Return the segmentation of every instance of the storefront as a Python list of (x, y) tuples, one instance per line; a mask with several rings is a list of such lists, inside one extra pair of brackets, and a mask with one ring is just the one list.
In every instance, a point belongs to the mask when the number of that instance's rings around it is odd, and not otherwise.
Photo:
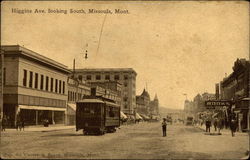
[(19, 113), (20, 118), (25, 122), (25, 125), (42, 125), (46, 119), (47, 121), (48, 119), (49, 124), (64, 124), (65, 118), (65, 113), (66, 109), (62, 108), (51, 107), (39, 106), (35, 106), (19, 105), (17, 111), (17, 116)]
[(238, 124), (239, 131), (246, 131), (250, 129), (249, 123), (250, 123), (249, 110), (250, 102), (250, 98), (244, 98), (242, 99), (237, 101), (236, 103), (235, 112), (237, 116)]

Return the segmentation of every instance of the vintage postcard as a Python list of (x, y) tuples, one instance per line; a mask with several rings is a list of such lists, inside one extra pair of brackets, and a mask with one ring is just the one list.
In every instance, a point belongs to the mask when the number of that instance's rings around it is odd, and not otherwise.
[(127, 1), (1, 1), (0, 105), (1, 117), (1, 158), (6, 159), (140, 159), (247, 159), (250, 153), (249, 148), (250, 114), (249, 108), (250, 94), (249, 29), (249, 1)]

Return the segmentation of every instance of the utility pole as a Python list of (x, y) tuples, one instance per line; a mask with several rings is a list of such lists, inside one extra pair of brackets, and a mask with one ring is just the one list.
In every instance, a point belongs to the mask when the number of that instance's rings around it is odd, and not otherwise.
[(4, 72), (3, 74), (4, 70), (4, 50), (1, 49), (1, 54), (0, 59), (1, 57), (0, 64), (0, 110), (1, 114), (0, 116), (1, 122), (0, 126), (1, 124), (1, 129), (2, 129), (3, 113), (3, 89), (4, 85), (3, 87), (4, 83)]

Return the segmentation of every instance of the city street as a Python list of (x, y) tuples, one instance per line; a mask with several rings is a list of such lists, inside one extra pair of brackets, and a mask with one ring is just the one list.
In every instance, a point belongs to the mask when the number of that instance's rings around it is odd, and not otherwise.
[(161, 128), (161, 123), (157, 122), (150, 123), (144, 122), (139, 124), (127, 125), (121, 126), (116, 133), (109, 133), (102, 136), (84, 136), (81, 131), (76, 132), (74, 129), (70, 129), (57, 131), (39, 132), (9, 130), (1, 133), (1, 158), (79, 158), (88, 159), (92, 158), (115, 159), (163, 159), (172, 158), (176, 159), (180, 158), (209, 159), (238, 159), (246, 156), (245, 153), (249, 148), (249, 136), (245, 133), (236, 133), (236, 137), (231, 137), (230, 132), (226, 132), (221, 135), (205, 135), (202, 129), (191, 126), (185, 126), (181, 124), (168, 125), (167, 137), (162, 137)]

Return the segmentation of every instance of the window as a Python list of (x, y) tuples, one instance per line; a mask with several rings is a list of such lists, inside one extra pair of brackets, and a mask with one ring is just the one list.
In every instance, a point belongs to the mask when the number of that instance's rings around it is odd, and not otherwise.
[(51, 78), (51, 82), (50, 91), (53, 92), (53, 78)]
[(123, 98), (125, 102), (126, 102), (128, 98), (126, 97)]
[(60, 79), (59, 82), (59, 93), (61, 93), (61, 84), (62, 84)]
[(105, 75), (105, 80), (110, 80), (110, 75)]
[(55, 83), (55, 91), (57, 94), (58, 88), (58, 80), (56, 78)]
[(86, 79), (89, 80), (91, 80), (91, 75), (87, 75)]
[(24, 72), (23, 77), (23, 86), (27, 86), (27, 70), (24, 70), (23, 74)]
[(70, 91), (68, 91), (68, 101), (70, 101)]
[(38, 73), (35, 73), (35, 88), (38, 89)]
[(124, 108), (127, 109), (127, 105), (124, 105)]
[(63, 80), (63, 95), (65, 92), (65, 82)]
[(124, 75), (124, 80), (127, 80), (128, 79), (128, 75)]
[(120, 78), (119, 75), (115, 75), (114, 79), (117, 80), (121, 79)]
[(32, 89), (33, 83), (33, 73), (34, 72), (30, 71), (30, 76), (29, 83), (29, 87), (31, 87)]
[(82, 75), (79, 75), (78, 78), (81, 82), (82, 80)]
[(45, 76), (41, 75), (40, 88), (42, 91), (43, 89), (44, 77)]
[(101, 76), (100, 75), (96, 75), (96, 80), (101, 80)]
[(125, 82), (124, 85), (124, 87), (127, 87), (127, 82)]
[(45, 88), (47, 92), (49, 89), (49, 78), (50, 77), (46, 76), (46, 87)]

